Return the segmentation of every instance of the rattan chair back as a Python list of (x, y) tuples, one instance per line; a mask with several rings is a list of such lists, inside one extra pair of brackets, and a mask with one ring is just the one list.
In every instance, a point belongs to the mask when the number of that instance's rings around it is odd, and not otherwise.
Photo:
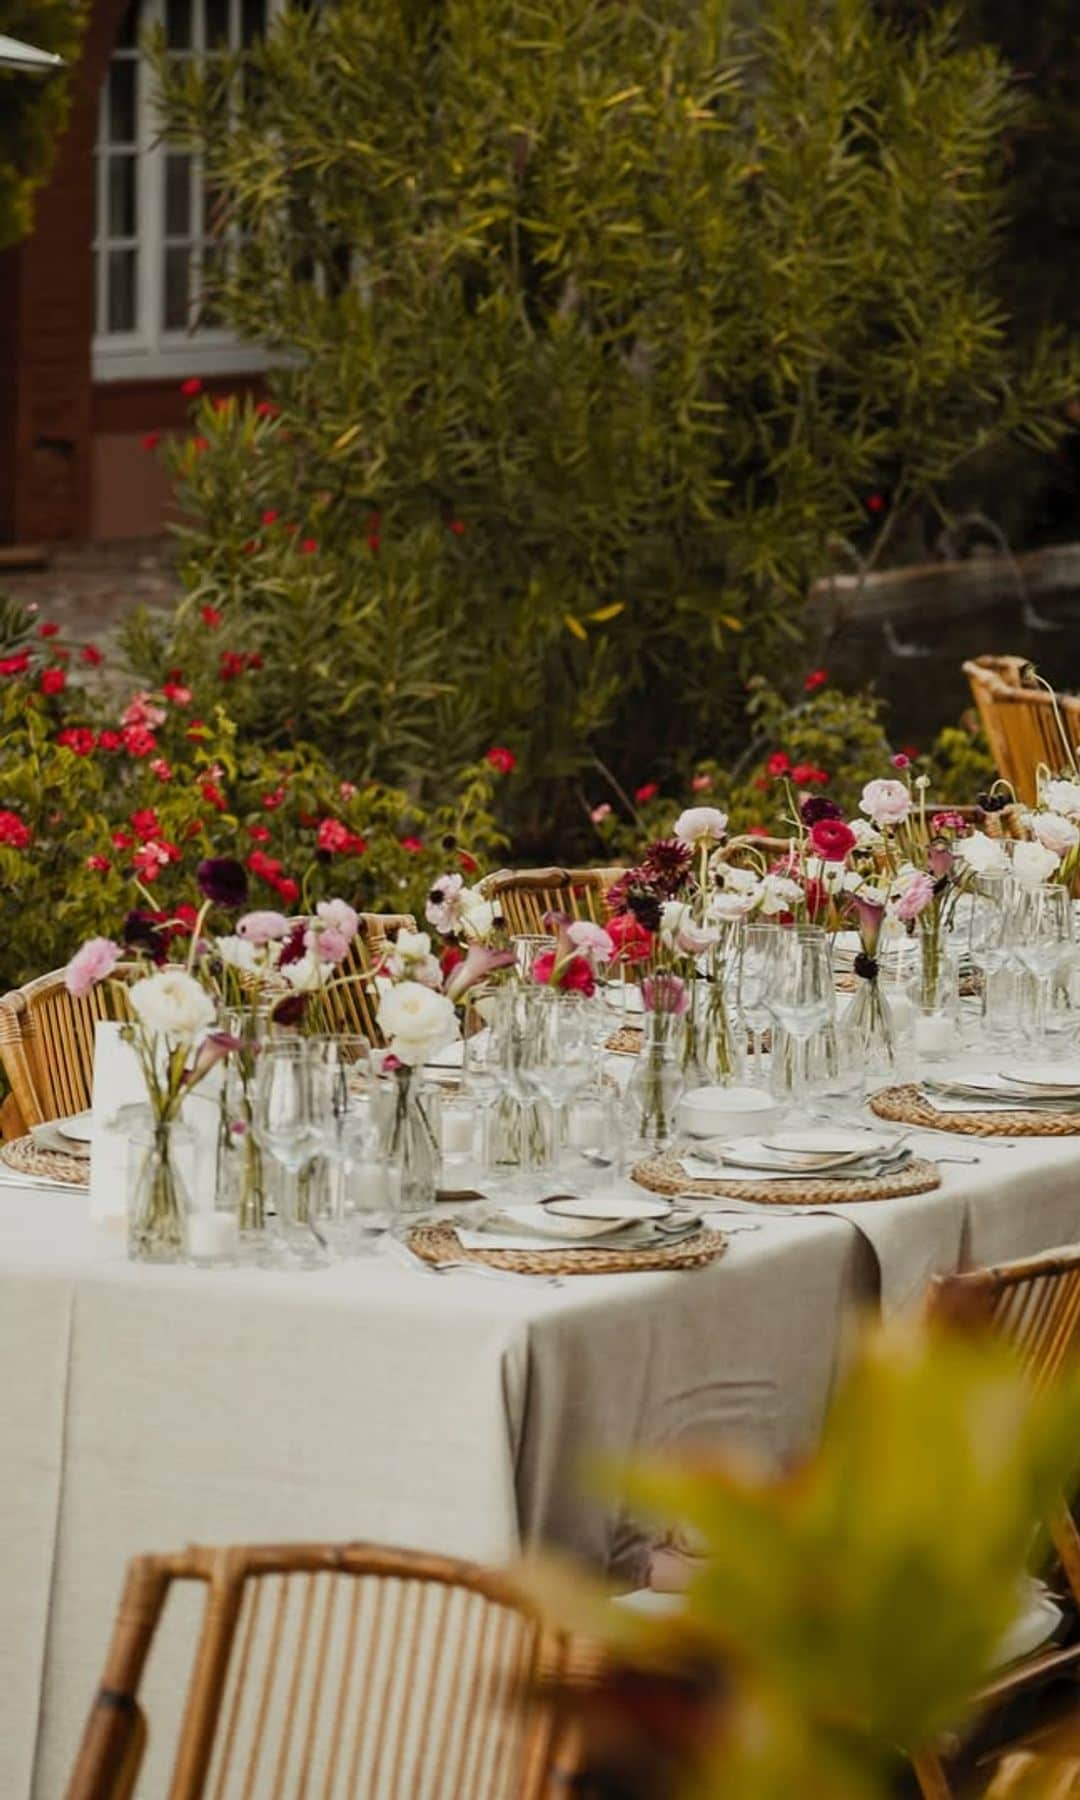
[(546, 933), (545, 916), (553, 913), (601, 924), (607, 920), (606, 892), (625, 871), (622, 867), (574, 869), (553, 867), (533, 870), (502, 870), (487, 877), (482, 885), (485, 897), (497, 903), (507, 930), (513, 936), (534, 936)]
[(1040, 763), (1055, 773), (1067, 767), (1080, 744), (1080, 697), (1060, 696), (1056, 708), (1052, 696), (1044, 688), (1024, 686), (1023, 673), (1029, 665), (1020, 657), (986, 655), (967, 661), (963, 665), (998, 774), (1010, 783), (1019, 801), (1030, 806), (1037, 802), (1036, 772)]
[(500, 1575), (465, 1562), (371, 1545), (194, 1548), (179, 1556), (142, 1556), (130, 1563), (102, 1679), (67, 1791), (67, 1800), (127, 1800), (148, 1733), (138, 1700), (140, 1680), (171, 1583), (204, 1582), (206, 1598), (167, 1795), (169, 1800), (249, 1800), (260, 1794), (296, 1800), (541, 1800), (574, 1754), (534, 1695), (539, 1679), (558, 1678), (567, 1666), (569, 1641), (548, 1631)]
[(122, 1018), (126, 1011), (122, 989), (114, 982), (103, 982), (78, 999), (69, 994), (65, 985), (65, 970), (50, 972), (0, 998), (0, 1055), (24, 1129), (51, 1120), (76, 1114), (90, 1107), (93, 1074), (94, 1030), (97, 1020)]
[(378, 998), (374, 983), (368, 979), (399, 929), (415, 930), (415, 919), (410, 915), (364, 913), (360, 915), (360, 928), (347, 957), (336, 973), (341, 978), (321, 1000), (327, 1031), (366, 1037), (373, 1045), (382, 1046), (383, 1037), (376, 1020)]

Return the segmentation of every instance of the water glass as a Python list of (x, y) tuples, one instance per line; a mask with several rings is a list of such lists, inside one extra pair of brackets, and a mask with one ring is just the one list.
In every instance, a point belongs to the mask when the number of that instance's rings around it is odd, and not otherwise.
[(1049, 1020), (1051, 994), (1055, 980), (1070, 958), (1073, 939), (1073, 912), (1070, 892), (1063, 886), (1046, 884), (1035, 888), (1015, 887), (1011, 900), (1009, 926), (1015, 959), (1023, 970), (1034, 979), (1036, 1000), (1030, 1033), (1040, 1045), (1046, 1038)]

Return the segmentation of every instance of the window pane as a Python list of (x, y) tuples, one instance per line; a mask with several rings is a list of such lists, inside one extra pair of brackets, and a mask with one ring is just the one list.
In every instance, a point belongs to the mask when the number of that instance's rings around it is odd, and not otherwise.
[(201, 328), (221, 328), (222, 322), (220, 313), (215, 303), (214, 289), (225, 273), (225, 248), (220, 244), (204, 244), (202, 252), (198, 323)]
[(206, 38), (206, 48), (219, 48), (227, 44), (229, 39), (229, 0), (205, 0)]
[(135, 330), (136, 250), (113, 250), (108, 252), (107, 275), (106, 330), (109, 334)]
[(115, 41), (115, 48), (136, 48), (140, 26), (140, 0), (131, 0), (122, 20)]
[(262, 35), (265, 29), (266, 13), (265, 0), (242, 0), (242, 39), (245, 44), (250, 43), (255, 38)]
[(108, 162), (108, 235), (114, 238), (134, 237), (136, 230), (136, 158), (131, 155), (111, 155)]
[(166, 157), (165, 180), (165, 229), (167, 237), (189, 237), (191, 233), (191, 157), (185, 154), (171, 153)]
[(94, 330), (96, 334), (101, 334), (104, 329), (102, 298), (99, 286), (99, 276), (101, 265), (101, 257), (99, 252), (95, 249), (92, 256), (92, 292), (94, 296)]
[(164, 289), (162, 318), (164, 330), (172, 331), (186, 330), (189, 322), (190, 273), (191, 253), (189, 246), (177, 247), (166, 248), (164, 255)]
[(111, 143), (133, 143), (135, 139), (135, 101), (136, 63), (129, 59), (114, 59), (110, 67), (109, 76), (108, 134)]
[(191, 0), (166, 0), (166, 39), (168, 48), (174, 50), (183, 50), (190, 49), (192, 45), (192, 9)]

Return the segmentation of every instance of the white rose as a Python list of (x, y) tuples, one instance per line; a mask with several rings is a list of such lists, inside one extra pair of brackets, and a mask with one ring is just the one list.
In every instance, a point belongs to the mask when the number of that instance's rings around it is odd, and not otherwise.
[(970, 835), (956, 841), (953, 853), (973, 872), (978, 875), (1007, 872), (1009, 866), (1007, 854), (1000, 840), (993, 839), (981, 831), (975, 831)]
[(1065, 779), (1044, 781), (1040, 793), (1040, 802), (1042, 806), (1051, 811), (1071, 819), (1080, 819), (1080, 782)]
[(676, 821), (673, 828), (674, 836), (687, 845), (696, 845), (703, 841), (721, 841), (727, 830), (729, 816), (715, 807), (696, 807), (685, 810)]
[(446, 996), (416, 982), (406, 980), (395, 985), (384, 994), (378, 1008), (378, 1022), (392, 1053), (402, 1062), (415, 1066), (423, 1063), (460, 1036), (460, 1030), (454, 1005)]
[(1055, 811), (1029, 815), (1028, 823), (1040, 845), (1060, 858), (1066, 856), (1080, 841), (1080, 827), (1072, 820)]
[(1011, 864), (1014, 878), (1022, 888), (1031, 889), (1041, 886), (1058, 867), (1060, 859), (1056, 854), (1037, 842), (1019, 842), (1013, 845)]
[(255, 974), (261, 967), (264, 960), (259, 946), (245, 938), (233, 935), (216, 938), (214, 946), (217, 955), (224, 964), (246, 974)]
[(134, 984), (129, 991), (129, 1000), (136, 1017), (148, 1033), (180, 1039), (193, 1039), (213, 1024), (215, 1013), (214, 1002), (197, 980), (179, 968), (167, 968)]

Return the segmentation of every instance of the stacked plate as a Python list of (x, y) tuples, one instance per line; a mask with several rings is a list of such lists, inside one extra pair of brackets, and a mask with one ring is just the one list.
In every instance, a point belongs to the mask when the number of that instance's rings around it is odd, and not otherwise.
[(47, 1122), (31, 1128), (30, 1135), (37, 1148), (89, 1160), (93, 1129), (91, 1113), (86, 1112), (72, 1117)]
[(1080, 1108), (1080, 1062), (1062, 1060), (1054, 1063), (1029, 1065), (1023, 1068), (1007, 1067), (999, 1071), (979, 1074), (960, 1071), (953, 1073), (943, 1070), (933, 1077), (924, 1077), (921, 1085), (928, 1099), (940, 1106), (950, 1100), (976, 1104), (995, 1110), (1044, 1110), (1052, 1112), (1069, 1112)]
[(523, 1249), (530, 1250), (605, 1247), (648, 1249), (692, 1235), (701, 1228), (700, 1216), (661, 1198), (633, 1193), (589, 1196), (557, 1195), (536, 1204), (509, 1205), (480, 1211), (466, 1223), (463, 1219), (455, 1222), (458, 1239), (468, 1249)]
[(764, 1137), (742, 1137), (697, 1148), (681, 1157), (683, 1170), (694, 1179), (721, 1178), (735, 1182), (740, 1179), (817, 1179), (828, 1177), (865, 1181), (901, 1169), (912, 1157), (900, 1138), (870, 1132), (825, 1127), (800, 1131), (780, 1131)]

